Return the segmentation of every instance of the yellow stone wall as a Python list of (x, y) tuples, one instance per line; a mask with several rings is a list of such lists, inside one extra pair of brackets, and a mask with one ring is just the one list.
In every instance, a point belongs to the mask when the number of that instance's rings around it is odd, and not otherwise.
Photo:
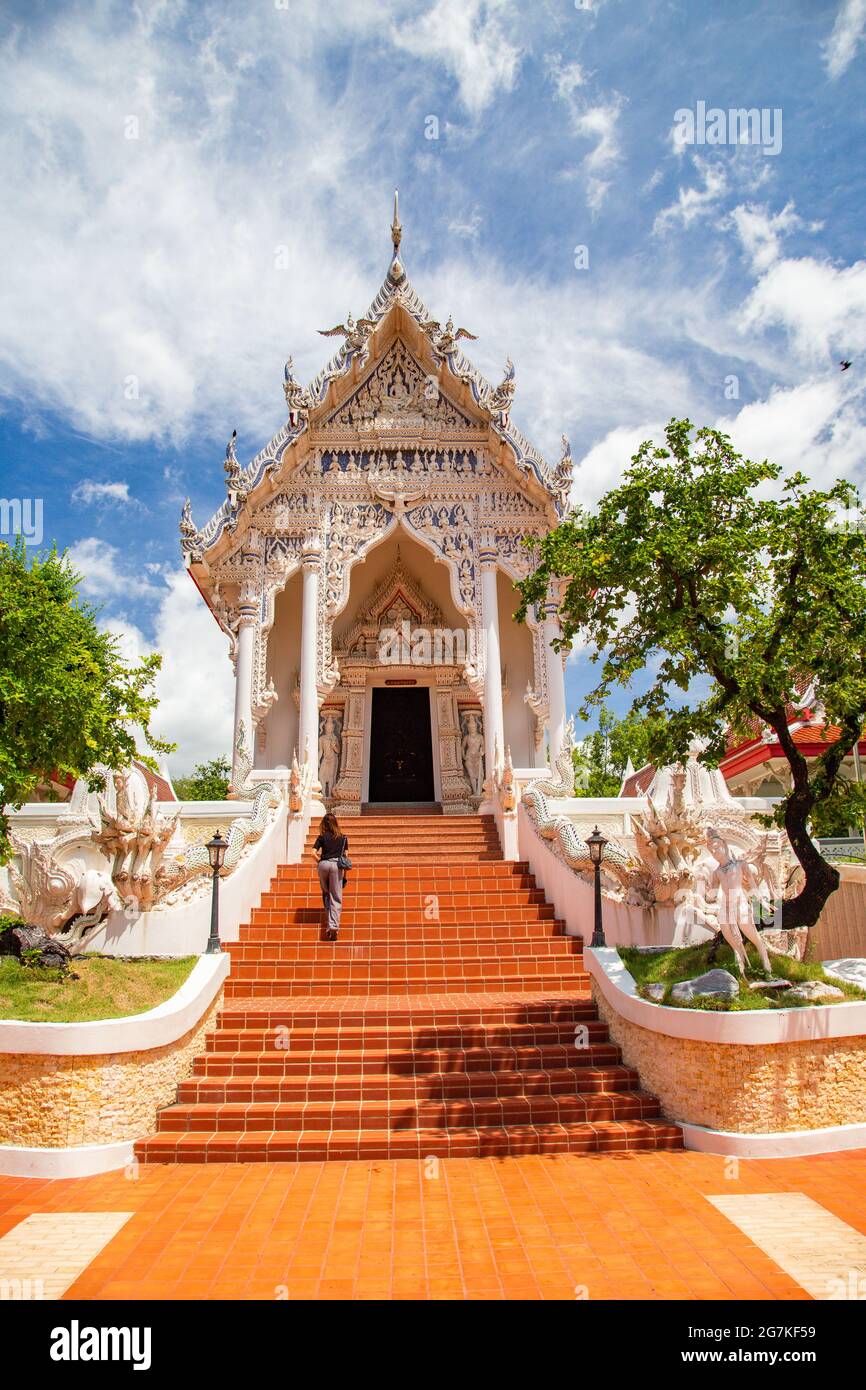
[(660, 1099), (665, 1115), (671, 1120), (742, 1133), (766, 1133), (820, 1128), (866, 1121), (866, 1036), (761, 1045), (713, 1044), (656, 1033), (624, 1019), (604, 997), (594, 978), (591, 989), (601, 1017), (607, 1023), (612, 1039), (620, 1046), (625, 1063), (638, 1071), (643, 1088)]
[(144, 1137), (155, 1130), (157, 1110), (175, 1101), (177, 1084), (191, 1075), (194, 1058), (205, 1049), (207, 1034), (216, 1028), (216, 1015), (222, 1000), (222, 990), (207, 1012), (189, 1032), (171, 1044), (147, 1050), (88, 1056), (66, 1056), (0, 1053), (0, 1145), (55, 1148), (116, 1142)]

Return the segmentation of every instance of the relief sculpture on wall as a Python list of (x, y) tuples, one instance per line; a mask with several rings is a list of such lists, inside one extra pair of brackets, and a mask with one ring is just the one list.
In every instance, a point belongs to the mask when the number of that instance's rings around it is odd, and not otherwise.
[(339, 776), (342, 746), (342, 731), (343, 719), (342, 714), (329, 710), (320, 715), (320, 733), (318, 747), (319, 780), (323, 797), (330, 799)]
[(461, 754), (464, 771), (472, 791), (472, 795), (481, 799), (485, 774), (485, 755), (482, 716), (475, 711), (462, 712), (460, 717), (461, 733)]

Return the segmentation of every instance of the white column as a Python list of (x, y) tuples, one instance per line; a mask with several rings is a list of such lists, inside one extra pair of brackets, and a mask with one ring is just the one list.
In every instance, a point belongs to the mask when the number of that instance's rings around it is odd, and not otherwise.
[(236, 782), (240, 774), (238, 763), (238, 741), (242, 724), (245, 748), (249, 756), (253, 758), (254, 736), (252, 713), (252, 687), (254, 648), (259, 615), (258, 597), (251, 585), (242, 588), (238, 606), (239, 614), (235, 667), (236, 686), (235, 691), (233, 747), (232, 754), (232, 782)]
[(496, 553), (490, 537), (483, 537), (480, 550), (482, 613), (484, 640), (484, 692), (483, 697), (485, 748), (485, 779), (492, 793), (492, 780), (494, 772), (495, 750), (497, 743), (501, 759), (505, 757), (500, 644), (498, 609)]
[(303, 582), (300, 681), (300, 704), (298, 761), (302, 762), (307, 748), (315, 770), (314, 782), (317, 778), (319, 705), (317, 683), (317, 639), (320, 551), (320, 542), (318, 536), (311, 536), (306, 539), (303, 555)]
[(548, 696), (548, 730), (550, 746), (550, 762), (553, 769), (562, 747), (564, 737), (566, 716), (564, 671), (561, 652), (556, 651), (550, 643), (562, 635), (557, 614), (557, 603), (548, 600), (544, 610), (544, 639), (546, 652)]

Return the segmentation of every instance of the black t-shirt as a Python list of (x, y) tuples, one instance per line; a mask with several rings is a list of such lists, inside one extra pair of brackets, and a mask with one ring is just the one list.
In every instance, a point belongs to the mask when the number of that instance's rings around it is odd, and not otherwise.
[(314, 844), (314, 850), (321, 850), (321, 860), (337, 860), (348, 846), (348, 838), (341, 834), (336, 836), (325, 833), (319, 835)]

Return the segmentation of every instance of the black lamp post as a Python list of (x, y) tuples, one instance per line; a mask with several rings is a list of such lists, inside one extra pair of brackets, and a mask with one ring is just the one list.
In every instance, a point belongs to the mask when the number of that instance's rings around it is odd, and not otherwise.
[(228, 847), (228, 842), (222, 838), (221, 834), (219, 830), (206, 846), (212, 872), (212, 900), (210, 933), (205, 953), (220, 953), (221, 949), (219, 933), (219, 875), (225, 859), (225, 854)]
[(603, 928), (600, 870), (605, 848), (608, 842), (596, 826), (592, 834), (588, 836), (586, 840), (594, 870), (594, 929), (591, 943), (592, 947), (605, 947), (606, 943)]

